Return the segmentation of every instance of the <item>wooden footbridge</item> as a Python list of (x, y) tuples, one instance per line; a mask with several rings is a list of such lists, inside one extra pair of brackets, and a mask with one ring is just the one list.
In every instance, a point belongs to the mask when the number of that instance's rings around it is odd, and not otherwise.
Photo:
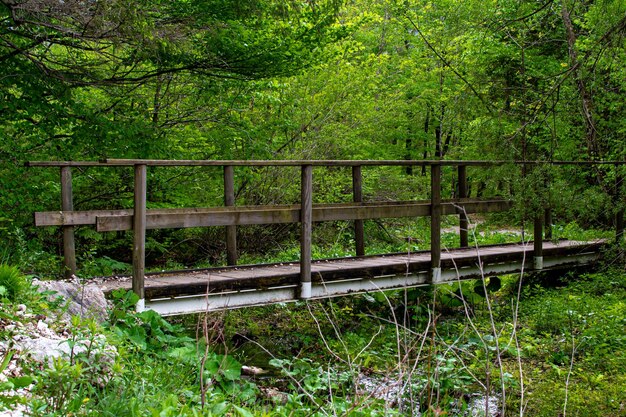
[[(544, 207), (534, 215), (532, 242), (474, 247), (469, 245), (468, 214), (506, 211), (512, 208), (512, 201), (500, 198), (468, 198), (467, 169), (484, 169), (499, 165), (531, 167), (547, 162), (425, 161), (212, 161), (126, 160), (111, 159), (100, 162), (29, 162), (29, 166), (61, 168), (61, 211), (35, 212), (35, 225), (40, 226), (59, 226), (63, 228), (65, 270), (69, 276), (75, 273), (74, 227), (90, 225), (100, 232), (133, 230), (133, 272), (131, 277), (106, 280), (102, 285), (108, 293), (119, 287), (131, 289), (140, 296), (138, 310), (151, 309), (165, 315), (171, 315), (337, 296), (355, 293), (446, 283), (501, 274), (592, 265), (599, 260), (606, 242), (552, 241), (548, 227), (544, 236), (544, 221), (551, 223), (550, 207)], [(146, 229), (200, 227), (225, 226), (228, 267), (145, 274)], [(147, 169), (159, 166), (214, 166), (223, 168), (224, 188), (224, 206), (203, 208), (147, 209)], [(134, 171), (134, 208), (80, 211), (73, 208), (72, 167), (132, 167)], [(299, 167), (301, 174), (301, 204), (291, 205), (235, 206), (234, 171), (235, 167), (267, 167)], [(300, 260), (289, 263), (237, 266), (237, 225), (300, 223)], [(421, 166), (430, 168), (430, 200), (424, 201), (364, 202), (362, 187), (362, 169), (373, 166)], [(430, 217), (431, 245), (428, 251), (366, 256), (363, 221), (371, 218)], [(312, 261), (311, 251), (313, 223), (339, 220), (353, 221), (356, 257)], [(344, 167), (352, 170), (352, 203), (313, 204), (313, 168)], [(441, 248), (441, 220), (446, 214), (459, 217), (459, 248)], [(614, 195), (618, 207), (622, 206), (620, 190), (624, 179), (620, 173), (625, 162), (569, 162), (549, 162), (553, 165), (614, 164), (616, 173)], [(442, 169), (451, 169), (456, 183), (455, 199), (442, 199)], [(624, 209), (615, 212), (616, 237), (622, 243), (624, 232)]]

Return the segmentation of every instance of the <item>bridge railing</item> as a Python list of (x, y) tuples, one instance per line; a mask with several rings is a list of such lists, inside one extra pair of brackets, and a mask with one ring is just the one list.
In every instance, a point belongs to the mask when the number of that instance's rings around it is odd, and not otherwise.
[[(236, 228), (242, 225), (262, 225), (284, 223), (300, 223), (300, 298), (310, 297), (311, 279), (312, 227), (314, 222), (345, 220), (354, 221), (355, 252), (357, 256), (365, 255), (364, 219), (411, 217), (430, 217), (432, 278), (436, 281), (441, 271), (441, 223), (443, 215), (459, 215), (460, 247), (468, 247), (468, 214), (506, 211), (512, 207), (512, 201), (499, 198), (468, 198), (467, 167), (486, 167), (510, 164), (525, 166), (547, 164), (542, 161), (400, 161), (344, 160), (340, 161), (304, 160), (247, 161), (177, 160), (131, 160), (109, 159), (102, 162), (46, 161), (28, 162), (29, 166), (61, 168), (61, 211), (35, 212), (35, 226), (59, 226), (63, 228), (64, 263), (66, 274), (71, 275), (76, 271), (74, 232), (75, 226), (92, 225), (99, 232), (133, 230), (133, 289), (143, 301), (144, 291), (146, 229), (224, 226), (226, 230), (227, 263), (234, 266), (237, 261), (237, 247)], [(224, 194), (224, 206), (203, 208), (147, 209), (147, 167), (165, 167), (214, 166), (223, 168)], [(72, 167), (132, 167), (134, 171), (134, 209), (77, 211), (73, 209)], [(288, 205), (235, 206), (234, 171), (236, 167), (299, 167), (301, 176), (300, 185), (300, 204)], [(430, 168), (430, 199), (425, 201), (364, 202), (362, 168), (373, 166), (421, 166)], [(352, 202), (313, 205), (313, 167), (344, 167), (352, 169)], [(545, 218), (550, 222), (549, 208), (545, 217), (537, 214), (534, 219), (534, 263), (536, 270), (542, 267), (542, 247)], [(442, 199), (442, 167), (449, 167), (456, 170), (458, 199)], [(566, 161), (548, 163), (554, 165), (614, 164), (616, 168), (625, 162), (593, 162)], [(617, 238), (622, 239), (624, 232), (623, 210), (619, 210), (615, 220)], [(618, 202), (623, 182), (623, 175), (615, 175), (615, 195)]]

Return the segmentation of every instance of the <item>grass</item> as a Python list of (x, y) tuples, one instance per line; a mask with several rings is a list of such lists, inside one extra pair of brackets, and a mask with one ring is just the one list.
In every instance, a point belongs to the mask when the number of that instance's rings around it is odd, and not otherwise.
[(0, 264), (0, 297), (4, 297), (10, 301), (18, 301), (26, 292), (29, 286), (28, 279), (20, 272), (18, 268), (4, 264)]
[[(120, 354), (109, 370), (86, 357), (69, 358), (50, 367), (25, 363), (20, 364), (36, 382), (29, 403), (33, 415), (120, 416), (348, 415), (352, 416), (403, 415), (420, 412), (423, 416), (462, 415), (472, 402), (481, 401), (480, 395), (505, 399), (502, 410), (506, 416), (623, 416), (626, 403), (626, 274), (621, 266), (596, 273), (558, 276), (516, 276), (480, 281), (346, 297), (336, 299), (235, 310), (219, 314), (187, 316), (166, 321), (153, 313), (133, 314), (131, 297), (122, 297), (110, 321), (101, 326), (75, 319), (69, 329), (76, 343), (86, 343), (102, 332)], [(0, 277), (3, 288), (13, 288), (1, 295), (0, 338), (8, 339), (13, 335), (6, 325), (15, 320), (34, 321), (36, 316), (19, 318), (14, 314), (21, 295), (30, 300), (28, 310), (45, 315), (44, 300), (32, 293), (25, 277), (12, 267), (2, 267)], [(380, 387), (399, 386), (386, 401), (360, 386), (365, 379)], [(271, 371), (262, 378), (241, 377), (241, 364), (261, 366)], [(98, 382), (92, 376), (110, 372), (106, 385)], [(502, 235), (485, 233), (485, 239), (502, 239)], [(279, 399), (265, 393), (281, 391)], [(315, 253), (327, 254), (321, 246)]]

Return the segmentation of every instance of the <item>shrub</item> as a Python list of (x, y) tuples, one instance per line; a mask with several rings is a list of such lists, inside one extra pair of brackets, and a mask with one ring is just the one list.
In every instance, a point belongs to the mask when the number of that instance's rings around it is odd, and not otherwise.
[(15, 267), (4, 264), (0, 264), (0, 295), (10, 301), (16, 301), (28, 291), (29, 284), (27, 278)]

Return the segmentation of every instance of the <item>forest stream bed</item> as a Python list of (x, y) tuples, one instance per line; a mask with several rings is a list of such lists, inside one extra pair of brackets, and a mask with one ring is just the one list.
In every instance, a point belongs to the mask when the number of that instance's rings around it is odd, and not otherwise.
[[(370, 416), (392, 415), (435, 416), (485, 416), (495, 417), (504, 415), (553, 416), (565, 411), (577, 416), (621, 416), (626, 408), (626, 272), (614, 268), (591, 274), (555, 277), (525, 276), (521, 286), (518, 277), (504, 277), (484, 283), (489, 289), (487, 299), (474, 291), (480, 282), (371, 294), (315, 302), (286, 304), (175, 318), (167, 320), (152, 312), (133, 313), (133, 293), (118, 294), (108, 318), (102, 323), (76, 316), (65, 322), (55, 317), (65, 308), (24, 287), (18, 304), (5, 297), (2, 305), (0, 333), (3, 340), (18, 338), (17, 328), (64, 340), (65, 353), (50, 361), (33, 361), (9, 343), (3, 343), (3, 379), (0, 383), (1, 415), (64, 416), (209, 416), (327, 416), (331, 415)], [(105, 361), (94, 345), (116, 354)]]

